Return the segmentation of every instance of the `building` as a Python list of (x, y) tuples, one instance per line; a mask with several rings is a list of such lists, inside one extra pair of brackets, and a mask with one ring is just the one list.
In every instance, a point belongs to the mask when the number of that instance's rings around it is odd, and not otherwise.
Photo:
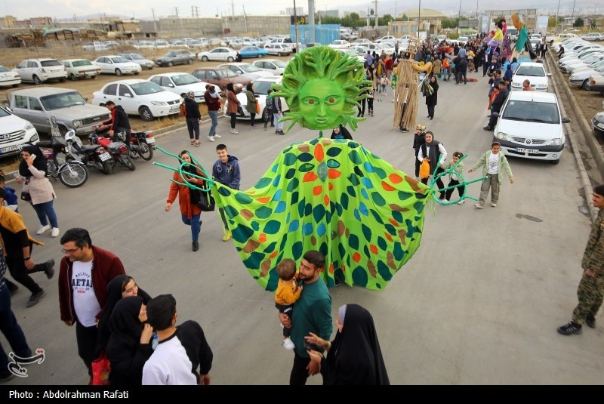
[(489, 29), (492, 29), (494, 26), (494, 21), (499, 19), (504, 18), (509, 26), (513, 26), (512, 23), (512, 15), (517, 14), (520, 18), (525, 24), (528, 30), (535, 30), (537, 23), (537, 9), (519, 9), (515, 10), (487, 10), (483, 13), (489, 17), (491, 21)]
[(388, 32), (392, 35), (396, 37), (400, 37), (404, 35), (417, 35), (418, 29), (418, 21), (390, 21), (388, 24)]
[(339, 10), (337, 9), (333, 10), (321, 10), (316, 13), (321, 17), (333, 17), (338, 18), (339, 16)]
[(0, 28), (4, 29), (7, 28), (11, 28), (15, 26), (16, 18), (12, 16), (8, 15), (6, 16), (0, 17)]
[[(412, 21), (419, 25), (419, 31), (425, 32), (429, 35), (437, 35), (442, 29), (441, 23), (443, 19), (447, 19), (448, 17), (439, 11), (431, 9), (409, 9), (399, 14), (396, 18), (401, 18), (405, 15)], [(392, 21), (397, 23), (400, 21)], [(417, 25), (416, 29), (415, 33), (417, 33)]]

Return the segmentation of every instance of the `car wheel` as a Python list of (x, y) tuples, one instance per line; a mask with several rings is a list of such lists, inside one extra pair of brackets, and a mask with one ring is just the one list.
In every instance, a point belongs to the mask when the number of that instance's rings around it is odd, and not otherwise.
[(585, 90), (587, 90), (587, 86), (588, 80), (587, 78), (582, 84), (581, 88)]
[(115, 72), (116, 75), (118, 76), (122, 76), (123, 73), (122, 72), (120, 69), (116, 69)]
[(140, 72), (134, 72), (134, 75), (139, 75)]
[(283, 53), (279, 52), (278, 51), (277, 56), (281, 57), (283, 55), (281, 54)]
[(58, 125), (59, 132), (60, 132), (63, 137), (68, 131), (67, 127), (63, 125)]
[(169, 67), (173, 67), (173, 63), (172, 62), (168, 62), (167, 66)]
[(148, 107), (144, 106), (143, 106), (139, 109), (139, 113), (141, 117), (144, 121), (151, 121), (154, 119), (153, 115)]
[(61, 77), (59, 81), (61, 82), (65, 82), (66, 81), (66, 77), (62, 77), (62, 79)]
[(551, 163), (549, 164), (555, 165), (559, 164), (560, 160), (561, 159), (556, 159), (558, 160), (552, 160), (548, 161)]
[(188, 59), (187, 62), (187, 64), (190, 64), (188, 65), (192, 64), (192, 59)]
[(204, 62), (210, 61), (209, 60), (207, 56), (204, 56), (200, 59)]
[(38, 85), (42, 83), (42, 82), (37, 75), (33, 75), (33, 81), (34, 85)]
[(20, 85), (18, 84), (13, 84), (12, 87), (14, 88), (16, 88)]
[(234, 58), (229, 56), (227, 59), (227, 63), (228, 62), (230, 63), (234, 61)]

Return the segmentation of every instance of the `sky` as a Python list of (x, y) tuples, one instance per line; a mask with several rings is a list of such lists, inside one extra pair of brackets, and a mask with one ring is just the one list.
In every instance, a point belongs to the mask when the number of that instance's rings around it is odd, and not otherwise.
[[(153, 13), (158, 17), (176, 14), (176, 7), (180, 17), (190, 17), (193, 13), (192, 6), (198, 6), (197, 12), (200, 17), (231, 15), (233, 7), (236, 15), (247, 14), (256, 15), (279, 14), (287, 8), (293, 8), (294, 0), (224, 0), (208, 5), (209, 0), (174, 0), (170, 1), (162, 0), (129, 1), (117, 0), (35, 0), (35, 8), (32, 1), (14, 0), (0, 0), (0, 15), (12, 15), (20, 19), (46, 16), (62, 20), (90, 18), (98, 17), (102, 14), (109, 16), (119, 15), (123, 17), (141, 19), (152, 19)], [(598, 0), (507, 0), (503, 1), (485, 0), (421, 0), (416, 1), (402, 0), (378, 0), (378, 15), (399, 13), (405, 10), (418, 7), (420, 1), (422, 8), (434, 9), (449, 15), (457, 14), (461, 4), (462, 12), (475, 13), (478, 4), (478, 10), (491, 9), (538, 8), (546, 16), (549, 10), (555, 13), (560, 1), (560, 14), (570, 14), (575, 2), (575, 15), (590, 14), (597, 10), (600, 14), (604, 13), (604, 2), (598, 5)], [(374, 6), (374, 1), (350, 0), (315, 0), (315, 11), (339, 9), (341, 16), (344, 11), (361, 11)], [(308, 0), (296, 0), (296, 6), (304, 9), (305, 14), (308, 10)]]

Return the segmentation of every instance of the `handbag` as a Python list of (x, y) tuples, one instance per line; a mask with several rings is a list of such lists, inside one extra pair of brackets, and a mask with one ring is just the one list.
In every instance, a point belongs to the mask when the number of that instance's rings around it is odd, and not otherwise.
[(430, 164), (428, 160), (427, 159), (423, 159), (421, 163), (419, 173), (420, 173), (420, 177), (421, 179), (425, 179), (429, 177), (430, 175)]
[(197, 204), (201, 209), (203, 211), (214, 211), (215, 209), (215, 200), (211, 192), (210, 191), (206, 192), (200, 191), (199, 194), (199, 200)]
[(92, 385), (109, 385), (110, 362), (104, 350), (100, 354), (98, 358), (93, 361), (91, 366), (92, 368)]
[(257, 100), (256, 103), (256, 110), (257, 114), (260, 114), (260, 106)]
[(22, 191), (20, 197), (20, 199), (27, 202), (31, 202), (31, 197), (30, 193), (26, 191)]

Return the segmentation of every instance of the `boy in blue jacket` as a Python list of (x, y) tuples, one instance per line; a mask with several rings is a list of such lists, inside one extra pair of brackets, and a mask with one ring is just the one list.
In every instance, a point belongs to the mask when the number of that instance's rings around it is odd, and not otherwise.
[[(240, 182), (240, 171), (237, 158), (228, 154), (227, 146), (223, 144), (219, 144), (216, 148), (218, 159), (214, 164), (212, 170), (212, 176), (214, 180), (235, 190), (239, 190)], [(224, 241), (230, 240), (232, 235), (228, 227), (224, 209), (219, 208), (221, 218), (224, 224), (225, 232), (222, 239)]]

